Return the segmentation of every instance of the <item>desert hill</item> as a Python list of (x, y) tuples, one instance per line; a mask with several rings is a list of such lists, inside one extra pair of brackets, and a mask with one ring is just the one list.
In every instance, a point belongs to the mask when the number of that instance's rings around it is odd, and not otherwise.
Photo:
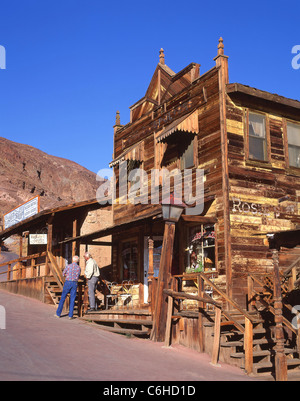
[(2, 216), (12, 209), (37, 195), (40, 195), (40, 205), (42, 210), (88, 199), (94, 199), (96, 196), (96, 191), (100, 184), (96, 180), (96, 174), (72, 161), (54, 156), (49, 155), (31, 146), (17, 143), (4, 138), (0, 136), (0, 224), (2, 224)]

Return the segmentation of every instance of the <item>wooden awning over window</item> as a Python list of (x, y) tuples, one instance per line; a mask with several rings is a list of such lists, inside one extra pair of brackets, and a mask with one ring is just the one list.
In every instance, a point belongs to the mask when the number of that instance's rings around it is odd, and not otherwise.
[(181, 132), (186, 133), (197, 134), (199, 133), (199, 129), (198, 114), (196, 110), (188, 115), (186, 115), (176, 120), (166, 127), (156, 138), (157, 142), (163, 142), (166, 138), (170, 136), (176, 132)]
[(288, 230), (290, 231), (285, 231), (267, 234), (267, 235), (269, 242), (269, 248), (272, 249), (278, 249), (278, 250), (282, 247), (289, 248), (293, 248), (300, 245), (300, 230)]
[(120, 155), (112, 161), (109, 165), (109, 167), (113, 167), (125, 160), (133, 160), (142, 162), (144, 158), (144, 141), (141, 141), (136, 144), (133, 145), (127, 149)]

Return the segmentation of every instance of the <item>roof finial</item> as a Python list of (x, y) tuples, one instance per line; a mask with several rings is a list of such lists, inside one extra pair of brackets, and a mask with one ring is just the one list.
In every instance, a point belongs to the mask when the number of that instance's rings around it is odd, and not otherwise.
[(219, 40), (218, 51), (218, 55), (224, 55), (224, 48), (223, 39), (221, 36)]
[(165, 65), (165, 59), (164, 52), (163, 48), (161, 48), (159, 53), (159, 57), (160, 61), (159, 62), (160, 64)]
[(115, 125), (119, 125), (117, 126), (121, 125), (120, 118), (120, 113), (118, 110), (116, 113), (116, 120)]
[(113, 126), (114, 130), (114, 133), (116, 133), (119, 129), (123, 127), (121, 124), (120, 117), (120, 113), (118, 110), (116, 113), (115, 125)]

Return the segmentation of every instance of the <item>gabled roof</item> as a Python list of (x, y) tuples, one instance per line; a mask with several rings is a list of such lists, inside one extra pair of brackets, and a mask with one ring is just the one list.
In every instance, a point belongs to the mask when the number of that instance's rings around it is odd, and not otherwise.
[(142, 98), (130, 107), (131, 113), (131, 122), (135, 121), (145, 114), (156, 108), (170, 98), (178, 93), (193, 82), (197, 78), (199, 77), (199, 72), (200, 64), (192, 63), (178, 73), (175, 72), (165, 64), (164, 53), (163, 48), (160, 51), (160, 60), (151, 79), (150, 83), (144, 97)]

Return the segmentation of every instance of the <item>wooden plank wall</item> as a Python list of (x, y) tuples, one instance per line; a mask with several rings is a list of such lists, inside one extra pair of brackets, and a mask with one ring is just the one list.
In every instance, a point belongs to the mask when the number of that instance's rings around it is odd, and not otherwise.
[[(189, 84), (185, 90), (181, 90), (178, 95), (174, 96), (159, 108), (154, 111), (154, 120), (152, 112), (143, 116), (137, 121), (132, 124), (129, 124), (115, 134), (115, 158), (124, 151), (124, 143), (126, 143), (126, 148), (135, 144), (142, 140), (144, 141), (144, 159), (142, 167), (148, 175), (149, 181), (151, 169), (156, 168), (155, 151), (156, 142), (155, 135), (172, 121), (190, 112), (198, 106), (199, 122), (200, 133), (198, 137), (198, 153), (199, 167), (204, 169), (206, 174), (205, 195), (212, 194), (217, 190), (220, 191), (220, 173), (221, 169), (220, 160), (219, 117), (218, 94), (218, 74), (215, 68), (208, 73), (204, 75), (192, 84)], [(148, 205), (142, 205), (118, 204), (114, 205), (114, 223), (117, 224), (121, 222), (131, 221), (133, 217), (145, 216), (153, 209), (149, 199)], [(175, 110), (173, 109), (177, 108), (176, 116), (170, 120), (161, 123), (170, 111)], [(117, 165), (114, 170), (118, 182), (119, 177), (119, 169)], [(156, 128), (158, 121), (160, 121), (159, 128)], [(182, 106), (182, 112), (178, 108)]]
[[(117, 158), (124, 150), (124, 142), (128, 148), (142, 140), (144, 141), (144, 158), (142, 167), (150, 177), (151, 169), (157, 168), (157, 164), (155, 147), (159, 145), (155, 141), (156, 134), (173, 121), (185, 115), (196, 109), (198, 113), (199, 129), (196, 151), (197, 168), (203, 169), (205, 174), (205, 197), (216, 196), (216, 200), (208, 212), (209, 216), (218, 214), (219, 220), (220, 239), (218, 243), (218, 259), (222, 270), (224, 271), (224, 239), (222, 177), (220, 127), (219, 92), (219, 77), (217, 68), (213, 68), (192, 83), (188, 83), (185, 89), (178, 84), (179, 93), (170, 98), (168, 94), (166, 102), (147, 115), (141, 116), (139, 120), (127, 125), (115, 133), (115, 145), (114, 154)], [(116, 204), (113, 206), (114, 224), (128, 222), (135, 218), (149, 215), (154, 209), (149, 200), (147, 205)], [(174, 111), (176, 109), (176, 116), (164, 123), (164, 119), (170, 111)], [(114, 247), (113, 252), (113, 268), (116, 273), (117, 251)], [(119, 169), (117, 165), (114, 170), (118, 183), (119, 175)], [(196, 177), (194, 173), (193, 187), (195, 195)], [(163, 122), (156, 128), (159, 121)]]
[[(300, 223), (298, 203), (300, 194), (300, 176), (286, 168), (285, 156), (284, 117), (269, 113), (265, 114), (270, 133), (269, 142), (269, 163), (264, 163), (247, 160), (245, 149), (246, 145), (245, 109), (236, 104), (227, 96), (227, 122), (230, 189), (230, 218), (232, 242), (232, 261), (234, 296), (238, 302), (245, 304), (246, 280), (248, 273), (263, 274), (271, 271), (272, 267), (271, 256), (264, 236), (257, 236), (256, 234), (295, 228), (295, 224)], [(283, 252), (281, 256), (281, 267), (288, 266), (300, 252), (296, 250)], [(287, 195), (291, 196), (289, 200), (281, 203), (277, 200)]]

